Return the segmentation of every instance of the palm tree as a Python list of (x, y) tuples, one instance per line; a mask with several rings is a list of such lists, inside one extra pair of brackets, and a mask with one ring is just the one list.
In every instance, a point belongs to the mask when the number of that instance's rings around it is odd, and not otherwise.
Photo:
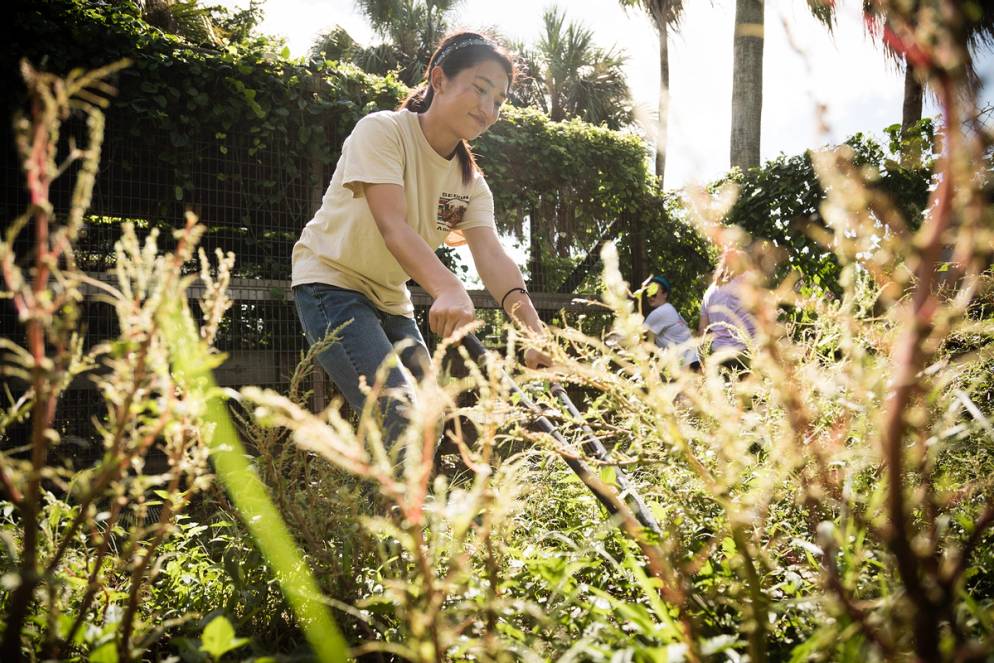
[[(891, 21), (885, 10), (877, 0), (864, 0), (863, 6), (866, 23), (871, 34), (880, 38), (888, 56), (900, 62), (904, 71), (904, 88), (902, 108), (901, 135), (905, 136), (922, 118), (925, 83), (910, 61), (903, 41), (890, 25)], [(965, 54), (966, 80), (975, 87), (980, 80), (974, 66), (973, 57), (979, 49), (994, 42), (994, 6), (989, 2), (970, 2), (972, 11), (963, 13), (967, 19), (961, 27), (966, 38), (967, 50)], [(916, 16), (926, 3), (919, 0), (908, 10), (908, 15)], [(917, 156), (911, 155), (913, 161)]]
[[(760, 165), (763, 72), (763, 55), (765, 24), (764, 16), (765, 0), (736, 0), (733, 57), (733, 82), (730, 145), (730, 166), (745, 169)], [(812, 14), (831, 31), (834, 25), (834, 0), (806, 0)]]
[(399, 78), (412, 87), (419, 83), (427, 63), (437, 44), (448, 29), (448, 15), (462, 0), (356, 0), (356, 6), (369, 20), (373, 28), (387, 42), (371, 49), (364, 49), (356, 63), (372, 73), (385, 73), (392, 69), (399, 69)]
[(677, 26), (683, 10), (683, 0), (618, 0), (625, 7), (639, 7), (648, 13), (653, 22), (659, 37), (660, 81), (656, 138), (656, 175), (662, 185), (665, 173), (665, 153), (668, 134), (669, 77), (668, 38), (669, 29)]
[(356, 8), (364, 14), (377, 34), (384, 41), (369, 47), (363, 47), (351, 37), (343, 27), (335, 26), (317, 37), (310, 50), (311, 60), (328, 59), (352, 62), (367, 72), (382, 75), (395, 71), (405, 84), (412, 87), (420, 83), (427, 63), (436, 46), (448, 29), (448, 15), (462, 0), (356, 0)]
[(580, 23), (566, 22), (565, 16), (556, 6), (545, 12), (543, 19), (545, 29), (536, 47), (531, 49), (518, 45), (517, 50), (526, 72), (512, 94), (512, 104), (538, 107), (554, 121), (576, 118), (613, 129), (619, 129), (632, 123), (634, 119), (630, 91), (623, 70), (628, 57), (614, 49), (606, 50), (595, 45), (592, 32)]
[(733, 73), (730, 145), (730, 166), (745, 169), (759, 165), (761, 132), (763, 75), (764, 28), (764, 0), (736, 0), (733, 54)]
[(196, 0), (139, 0), (138, 5), (143, 21), (168, 33), (180, 36), (195, 44), (214, 47), (222, 45), (223, 41), (211, 18), (211, 8), (200, 6)]
[[(606, 50), (595, 45), (593, 32), (578, 22), (568, 21), (559, 7), (553, 6), (543, 14), (544, 31), (535, 47), (528, 48), (520, 44), (513, 45), (524, 71), (509, 98), (514, 105), (538, 108), (555, 121), (577, 118), (615, 130), (633, 124), (634, 116), (630, 92), (623, 70), (627, 57), (615, 49)], [(551, 248), (548, 235), (538, 221), (541, 217), (547, 221), (568, 217), (572, 206), (563, 199), (569, 195), (561, 191), (547, 193), (530, 213), (530, 241), (528, 270), (530, 283), (546, 285), (544, 251)]]
[(924, 90), (924, 84), (894, 40), (883, 38), (887, 28), (887, 18), (872, 0), (864, 0), (864, 14), (866, 18), (865, 23), (870, 33), (881, 38), (887, 55), (900, 63), (904, 71), (904, 85), (902, 109), (901, 136), (904, 136), (922, 117)]

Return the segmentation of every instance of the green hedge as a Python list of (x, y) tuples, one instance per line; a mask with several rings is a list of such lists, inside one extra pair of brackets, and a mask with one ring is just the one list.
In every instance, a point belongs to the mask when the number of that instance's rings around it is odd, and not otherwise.
[[(714, 185), (719, 186), (726, 181), (733, 181), (740, 187), (739, 197), (727, 216), (727, 221), (742, 227), (755, 237), (770, 240), (787, 252), (779, 277), (788, 270), (795, 270), (803, 276), (807, 285), (841, 294), (839, 283), (840, 266), (835, 254), (816, 239), (811, 229), (827, 229), (820, 207), (826, 193), (814, 170), (810, 152), (793, 156), (782, 155), (746, 172), (734, 171)], [(892, 138), (887, 151), (873, 139), (860, 133), (845, 142), (852, 151), (854, 165), (865, 170), (872, 189), (883, 194), (909, 229), (915, 230), (921, 225), (932, 182), (932, 162), (927, 160), (923, 163), (903, 165), (898, 161), (901, 147), (895, 132), (899, 132), (899, 124), (887, 129)], [(918, 124), (907, 139), (922, 142), (929, 154), (932, 149), (932, 123), (927, 118)], [(874, 208), (882, 218), (884, 213)]]

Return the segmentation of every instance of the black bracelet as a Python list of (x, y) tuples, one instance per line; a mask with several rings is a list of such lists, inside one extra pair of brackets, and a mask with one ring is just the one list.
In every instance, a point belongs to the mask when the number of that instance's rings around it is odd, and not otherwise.
[(528, 296), (528, 291), (522, 287), (516, 287), (509, 290), (502, 298), (500, 303), (500, 307), (503, 312), (504, 308), (504, 304), (508, 296), (515, 292), (521, 292)]

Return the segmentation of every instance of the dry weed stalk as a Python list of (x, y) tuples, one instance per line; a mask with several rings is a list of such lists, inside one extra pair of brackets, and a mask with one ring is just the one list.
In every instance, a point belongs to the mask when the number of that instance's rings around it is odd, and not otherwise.
[[(362, 522), (371, 533), (388, 543), (388, 558), (383, 570), (384, 597), (391, 601), (404, 628), (403, 641), (368, 640), (354, 648), (354, 656), (377, 651), (392, 653), (414, 661), (437, 662), (446, 660), (455, 646), (486, 660), (509, 660), (494, 625), (501, 608), (499, 581), (500, 536), (515, 510), (518, 487), (513, 477), (518, 463), (511, 461), (492, 467), (499, 424), (508, 421), (505, 394), (495, 371), (486, 376), (472, 365), (470, 377), (440, 385), (441, 361), (448, 345), (439, 348), (424, 380), (417, 384), (410, 410), (411, 423), (393, 450), (386, 448), (375, 408), (387, 370), (400, 362), (395, 354), (385, 362), (367, 394), (367, 404), (355, 428), (340, 414), (341, 402), (334, 400), (321, 414), (312, 414), (296, 399), (255, 388), (242, 389), (242, 400), (255, 405), (254, 420), (263, 426), (289, 430), (295, 443), (305, 450), (316, 453), (341, 471), (373, 484), (383, 500), (379, 507), (368, 501)], [(479, 436), (473, 448), (464, 443), (458, 422), (451, 435), (473, 476), (452, 487), (444, 476), (435, 476), (435, 449), (445, 421), (461, 415), (468, 415)], [(458, 394), (470, 387), (480, 389), (480, 406), (469, 410), (455, 407)], [(489, 599), (483, 608), (473, 600), (475, 574), (485, 575)], [(479, 562), (484, 567), (478, 572), (473, 566)], [(364, 610), (363, 600), (355, 607)]]
[[(189, 285), (180, 268), (191, 259), (201, 231), (191, 214), (184, 228), (176, 233), (177, 249), (172, 255), (159, 255), (155, 232), (142, 244), (129, 225), (117, 245), (116, 285), (90, 278), (76, 269), (72, 249), (89, 205), (103, 137), (103, 108), (113, 89), (103, 80), (128, 64), (124, 61), (89, 73), (74, 73), (64, 79), (21, 65), (31, 98), (31, 116), (17, 120), (18, 146), (23, 157), (32, 206), (12, 224), (0, 246), (0, 259), (7, 291), (26, 330), (26, 349), (4, 338), (4, 374), (25, 384), (24, 394), (6, 410), (4, 432), (24, 408), (30, 408), (30, 459), (18, 459), (17, 449), (0, 454), (0, 473), (6, 498), (17, 508), (21, 537), (17, 558), (16, 585), (7, 597), (5, 625), (0, 657), (13, 662), (25, 656), (24, 632), (27, 619), (39, 611), (46, 617), (38, 653), (46, 657), (70, 656), (85, 622), (102, 617), (91, 614), (110, 577), (123, 574), (130, 577), (125, 605), (111, 643), (120, 661), (134, 660), (163, 630), (143, 628), (140, 617), (140, 602), (153, 576), (159, 548), (175, 528), (176, 518), (194, 494), (210, 483), (206, 450), (198, 427), (199, 404), (190, 402), (171, 379), (166, 346), (157, 323), (158, 310)], [(99, 464), (70, 473), (49, 460), (60, 439), (53, 426), (57, 400), (74, 379), (87, 375), (107, 405), (103, 418), (94, 421), (104, 452)], [(118, 339), (86, 350), (76, 330), (84, 284), (102, 290), (101, 299), (116, 310), (120, 332)], [(217, 282), (211, 281), (205, 306), (204, 338), (210, 338), (228, 305), (224, 291), (232, 259), (219, 257)], [(90, 550), (85, 588), (79, 597), (61, 590), (61, 578), (68, 552), (83, 540)], [(63, 493), (74, 514), (64, 530), (47, 533), (39, 524), (46, 495), (53, 489)], [(81, 161), (65, 223), (60, 223), (49, 198), (52, 182), (75, 161)], [(88, 132), (85, 148), (71, 141), (67, 161), (57, 165), (60, 128), (74, 110), (85, 113)], [(12, 246), (25, 228), (33, 230), (33, 266), (27, 273), (18, 263)], [(144, 474), (145, 462), (153, 449), (161, 450), (169, 467), (165, 474)], [(152, 492), (161, 487), (164, 491), (157, 520), (146, 526)], [(59, 614), (70, 607), (74, 613), (67, 629), (60, 626)]]

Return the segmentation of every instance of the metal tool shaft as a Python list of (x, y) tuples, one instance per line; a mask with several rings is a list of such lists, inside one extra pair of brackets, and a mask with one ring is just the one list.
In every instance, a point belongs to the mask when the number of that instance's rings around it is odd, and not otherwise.
[[(519, 403), (535, 416), (533, 421), (537, 428), (553, 437), (560, 446), (559, 454), (574, 473), (579, 476), (612, 516), (619, 512), (615, 501), (620, 498), (632, 511), (642, 526), (662, 537), (662, 530), (648, 509), (629, 478), (620, 467), (615, 467), (615, 480), (620, 490), (616, 496), (607, 495), (583, 478), (597, 476), (582, 459), (576, 449), (563, 436), (556, 427), (502, 368), (501, 377), (508, 388), (517, 398)], [(580, 423), (584, 438), (583, 449), (585, 453), (605, 463), (609, 462), (608, 451), (586, 423)], [(462, 338), (462, 344), (476, 363), (482, 364), (488, 356), (488, 351), (474, 334), (468, 334)], [(553, 384), (552, 391), (569, 412), (577, 421), (582, 422), (583, 418), (561, 385)], [(614, 487), (603, 483), (609, 489)]]

